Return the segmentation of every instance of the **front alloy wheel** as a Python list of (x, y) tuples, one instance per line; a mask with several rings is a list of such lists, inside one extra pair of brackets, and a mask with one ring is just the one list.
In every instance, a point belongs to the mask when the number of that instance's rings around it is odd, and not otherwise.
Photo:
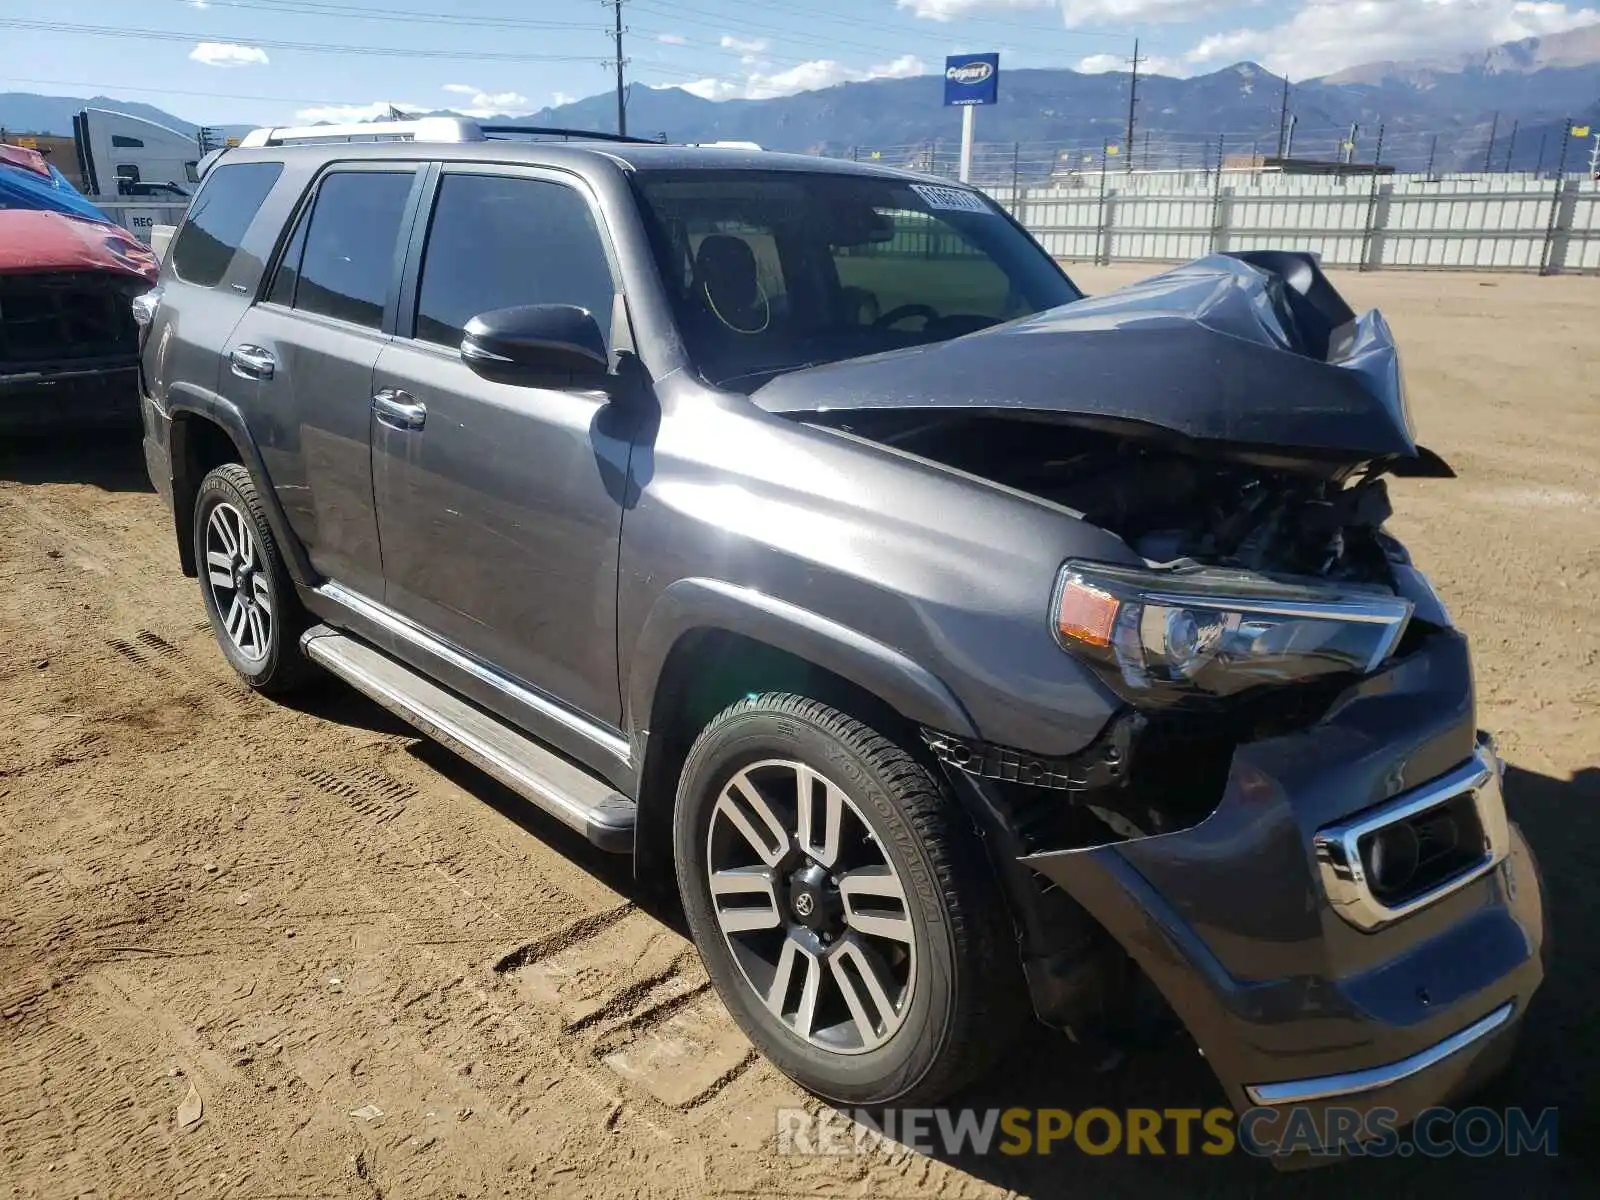
[(773, 1063), (807, 1089), (846, 1104), (927, 1103), (939, 1101), (990, 1066), (1024, 1023), (1025, 999), (1009, 916), (971, 822), (923, 763), (865, 724), (814, 699), (777, 693), (750, 696), (724, 710), (702, 730), (684, 761), (674, 815), (674, 856), (686, 921), (719, 995), (746, 1034)]
[(708, 883), (718, 926), (744, 978), (772, 1015), (812, 1046), (837, 1053), (856, 1054), (883, 1046), (903, 1025), (916, 980), (916, 940), (901, 877), (883, 851), (862, 812), (842, 788), (801, 761), (770, 758), (734, 773), (715, 803), (707, 837)]

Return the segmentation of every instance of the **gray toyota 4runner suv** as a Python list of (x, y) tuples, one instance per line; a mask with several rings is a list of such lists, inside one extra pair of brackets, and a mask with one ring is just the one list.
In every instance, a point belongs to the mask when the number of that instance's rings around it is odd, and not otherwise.
[(769, 1058), (805, 1087), (838, 1103), (930, 1103), (977, 1076), (1033, 1016), (1082, 1038), (1122, 1025), (1149, 984), (1185, 1025), (1238, 1110), (1295, 1104), (1392, 1109), (1401, 1123), (1498, 1069), (1543, 972), (1541, 890), (1534, 859), (1502, 804), (1502, 762), (1477, 726), (1467, 643), (1402, 546), (1386, 532), (1385, 473), (1450, 477), (1449, 467), (1414, 441), (1392, 340), (1379, 314), (1355, 315), (1307, 254), (1216, 254), (1102, 297), (1086, 298), (1028, 234), (977, 190), (868, 164), (592, 137), (559, 142), (464, 121), (258, 133), (211, 162), (142, 315), (145, 454), (225, 656), (252, 688), (276, 696), (324, 667), (607, 850), (631, 855), (642, 887), (674, 884), (710, 976), (735, 1019)]

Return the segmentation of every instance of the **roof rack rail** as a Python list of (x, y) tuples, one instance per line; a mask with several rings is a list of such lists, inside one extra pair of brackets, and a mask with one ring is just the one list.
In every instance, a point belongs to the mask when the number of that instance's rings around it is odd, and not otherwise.
[(465, 118), (441, 117), (425, 117), (414, 120), (321, 125), (298, 127), (257, 128), (240, 140), (240, 147), (259, 147), (339, 141), (410, 141), (455, 143), (484, 141), (483, 131), (476, 121)]
[(665, 135), (655, 138), (644, 138), (621, 134), (583, 129), (512, 124), (483, 124), (478, 127), (487, 136), (515, 134), (561, 137), (567, 140), (594, 140), (634, 144), (663, 144), (666, 140)]

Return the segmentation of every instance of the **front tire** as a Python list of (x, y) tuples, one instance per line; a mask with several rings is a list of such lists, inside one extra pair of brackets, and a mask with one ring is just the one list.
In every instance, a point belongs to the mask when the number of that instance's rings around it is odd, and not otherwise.
[(303, 685), (312, 670), (299, 651), (298, 638), (306, 623), (250, 473), (241, 464), (226, 464), (209, 471), (197, 490), (193, 531), (195, 556), (205, 607), (218, 643), (231, 666), (251, 688), (269, 696), (285, 695)]
[(688, 925), (716, 988), (736, 1020), (762, 1053), (799, 1084), (842, 1104), (931, 1103), (941, 1100), (991, 1067), (1025, 1021), (1019, 968), (1004, 904), (972, 827), (924, 766), (881, 734), (825, 704), (794, 695), (770, 694), (743, 699), (712, 720), (691, 748), (680, 779), (674, 829), (674, 858)]

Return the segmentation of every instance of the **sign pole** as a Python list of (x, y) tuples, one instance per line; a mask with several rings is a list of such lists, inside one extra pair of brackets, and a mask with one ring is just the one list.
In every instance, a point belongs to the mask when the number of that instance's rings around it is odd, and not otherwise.
[(999, 55), (994, 53), (954, 55), (947, 57), (945, 66), (944, 105), (962, 107), (962, 119), (958, 179), (963, 184), (970, 184), (974, 141), (975, 106), (996, 103), (998, 98)]
[(959, 166), (959, 181), (964, 184), (970, 182), (976, 105), (969, 104), (962, 107), (962, 125)]

